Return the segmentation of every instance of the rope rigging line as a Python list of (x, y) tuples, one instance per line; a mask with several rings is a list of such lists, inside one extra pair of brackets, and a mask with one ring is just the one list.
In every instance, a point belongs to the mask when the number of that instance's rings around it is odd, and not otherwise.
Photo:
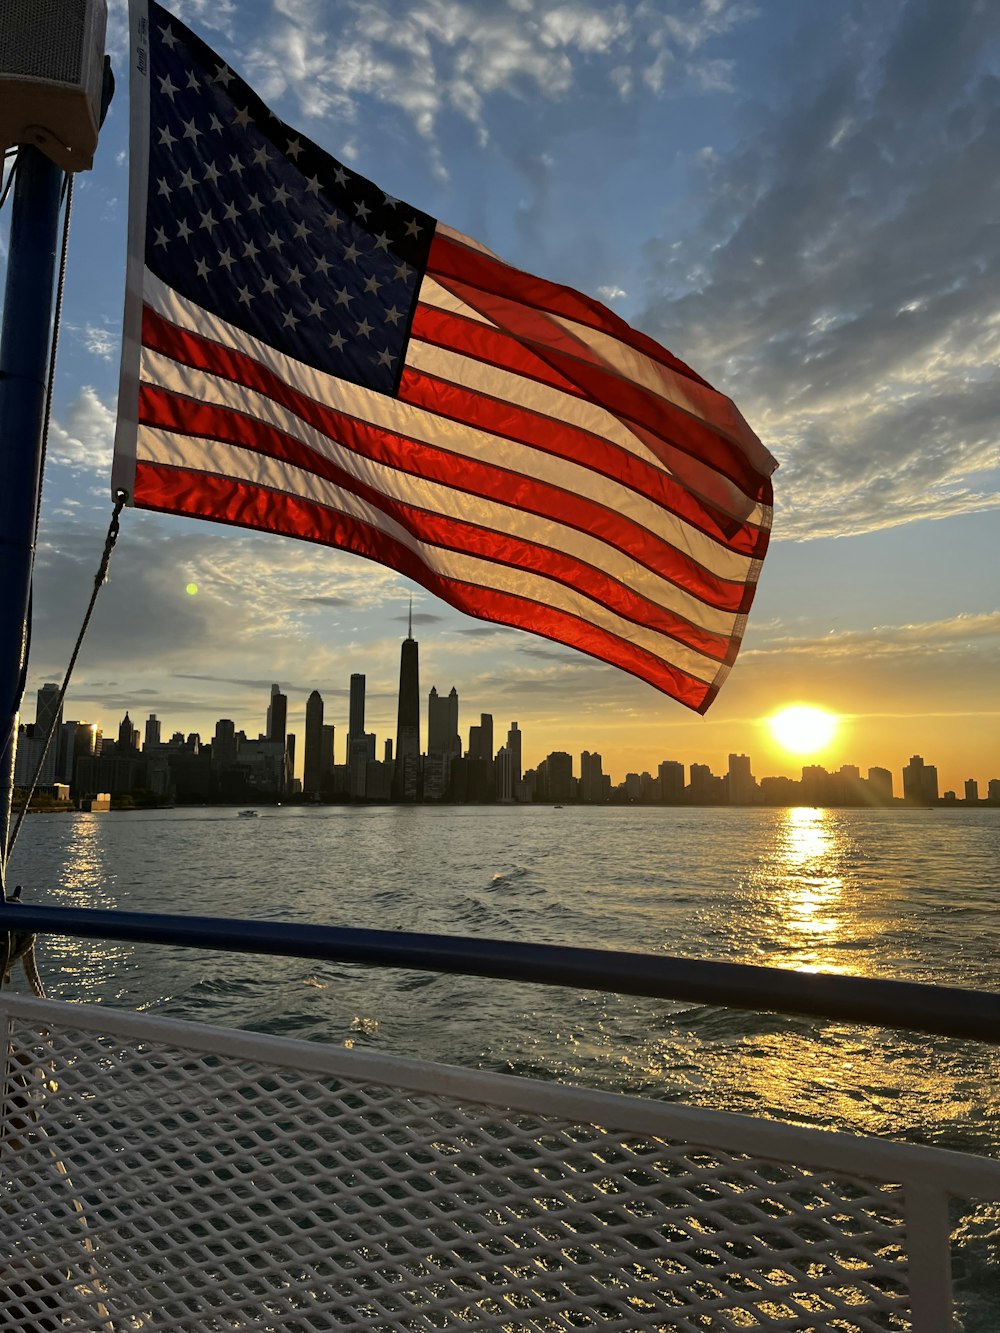
[(106, 581), (111, 554), (118, 538), (120, 528), (119, 517), (128, 497), (128, 493), (120, 489), (115, 492), (114, 507), (101, 559), (94, 580), (94, 587), (66, 671), (53, 711), (53, 721), (48, 732), (29, 787), (9, 839), (5, 855), (9, 858), (35, 790), (41, 770), (55, 731), (55, 721), (62, 707), (75, 664), (88, 628), (100, 589)]

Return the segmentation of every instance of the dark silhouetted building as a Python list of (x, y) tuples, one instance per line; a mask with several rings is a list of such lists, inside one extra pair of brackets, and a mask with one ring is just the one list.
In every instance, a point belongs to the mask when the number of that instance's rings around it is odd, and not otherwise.
[(660, 763), (658, 769), (659, 791), (659, 799), (665, 803), (674, 804), (679, 803), (683, 800), (685, 783), (684, 765), (680, 762), (667, 760)]
[(238, 746), (234, 722), (229, 719), (217, 720), (211, 751), (211, 761), (213, 770), (220, 772), (233, 768), (237, 764), (238, 752)]
[(748, 805), (753, 802), (756, 792), (756, 782), (751, 771), (751, 761), (747, 755), (730, 753), (729, 757), (728, 776), (728, 795), (730, 804)]
[(161, 736), (161, 725), (155, 714), (150, 714), (146, 721), (144, 731), (143, 750), (151, 750), (160, 744)]
[(916, 804), (930, 804), (938, 799), (938, 774), (935, 766), (925, 764), (922, 756), (914, 755), (907, 766), (903, 769), (903, 791), (904, 799)]
[(287, 696), (280, 691), (279, 685), (275, 683), (271, 688), (271, 695), (266, 717), (266, 740), (284, 745), (287, 732)]
[(352, 741), (363, 737), (365, 733), (365, 704), (366, 678), (363, 673), (353, 673), (350, 678), (349, 697), (349, 716), (345, 756), (349, 765)]
[(581, 769), (579, 785), (579, 797), (581, 801), (589, 803), (596, 803), (604, 800), (603, 763), (602, 756), (598, 753), (583, 751), (581, 755)]
[(401, 647), (396, 742), (392, 795), (395, 801), (415, 801), (421, 798), (421, 772), (419, 667), (418, 644), (412, 636), (412, 605), (408, 633)]
[(306, 703), (303, 767), (303, 792), (307, 794), (316, 794), (320, 792), (327, 765), (323, 752), (324, 732), (324, 705), (322, 697), (317, 690), (312, 690)]

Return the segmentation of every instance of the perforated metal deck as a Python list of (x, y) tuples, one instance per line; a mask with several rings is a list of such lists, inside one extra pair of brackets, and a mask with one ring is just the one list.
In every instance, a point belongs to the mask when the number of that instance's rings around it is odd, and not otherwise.
[(939, 1333), (950, 1327), (948, 1195), (1000, 1199), (1000, 1162), (344, 1049), (6, 995), (0, 1001), (8, 1048), (3, 1089), (3, 1327), (31, 1329), (282, 1330), (305, 1333), (347, 1329), (646, 1330), (836, 1330), (841, 1333), (902, 1329)]

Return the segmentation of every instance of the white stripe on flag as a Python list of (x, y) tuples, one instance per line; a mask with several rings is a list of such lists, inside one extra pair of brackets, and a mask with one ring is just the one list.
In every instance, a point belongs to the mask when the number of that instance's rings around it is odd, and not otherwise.
[[(728, 636), (733, 632), (737, 614), (715, 609), (671, 581), (666, 580), (601, 539), (550, 518), (541, 517), (504, 504), (386, 466), (342, 446), (269, 397), (199, 371), (196, 385), (187, 367), (178, 366), (168, 358), (146, 351), (143, 360), (144, 379), (170, 390), (264, 422), (302, 442), (321, 458), (332, 460), (354, 479), (401, 503), (509, 535), (570, 556), (596, 568), (648, 600), (713, 633)], [(138, 456), (142, 461), (165, 462), (153, 451), (162, 431), (140, 427)], [(262, 470), (271, 460), (259, 454)]]
[(655, 631), (626, 620), (587, 597), (546, 576), (422, 542), (376, 506), (294, 465), (215, 441), (198, 439), (140, 426), (144, 457), (166, 466), (215, 475), (299, 497), (337, 511), (378, 530), (413, 551), (428, 568), (443, 577), (522, 597), (570, 614), (644, 650), (702, 681), (712, 681), (721, 664)]

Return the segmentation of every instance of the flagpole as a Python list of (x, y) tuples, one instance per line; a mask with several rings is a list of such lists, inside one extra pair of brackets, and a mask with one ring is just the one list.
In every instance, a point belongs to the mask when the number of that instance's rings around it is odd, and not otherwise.
[(36, 148), (27, 144), (18, 149), (0, 347), (0, 590), (0, 766), (0, 899), (6, 898), (6, 869), (18, 717), (24, 689), (28, 641), (28, 622), (42, 466), (42, 437), (58, 239), (58, 226), (63, 170)]

